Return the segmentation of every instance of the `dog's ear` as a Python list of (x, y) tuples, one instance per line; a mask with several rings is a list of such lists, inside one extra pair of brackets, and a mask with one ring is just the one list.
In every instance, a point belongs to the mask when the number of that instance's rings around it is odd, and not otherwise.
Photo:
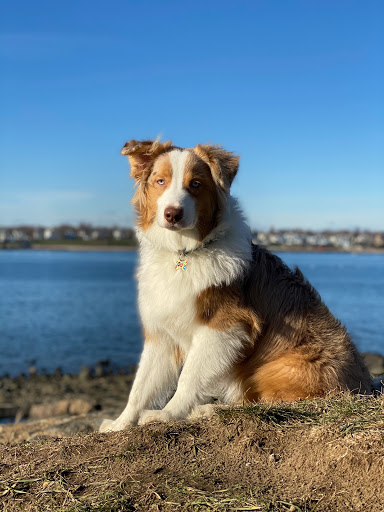
[(131, 168), (131, 177), (135, 178), (136, 181), (140, 181), (145, 175), (149, 175), (152, 165), (157, 156), (166, 151), (172, 146), (172, 141), (167, 141), (163, 143), (158, 140), (151, 140), (141, 141), (131, 140), (125, 144), (120, 153), (128, 156)]
[(232, 153), (225, 150), (220, 145), (215, 145), (203, 144), (205, 145), (198, 144), (194, 149), (197, 155), (205, 162), (209, 165), (213, 178), (225, 191), (229, 190), (233, 180), (238, 170), (239, 162), (240, 157)]

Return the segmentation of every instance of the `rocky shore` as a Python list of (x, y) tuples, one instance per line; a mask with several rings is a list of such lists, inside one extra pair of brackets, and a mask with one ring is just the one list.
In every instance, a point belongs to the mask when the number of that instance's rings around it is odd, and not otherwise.
[(134, 378), (135, 368), (127, 373), (112, 373), (107, 365), (98, 365), (95, 369), (83, 368), (78, 375), (74, 374), (62, 374), (58, 369), (53, 375), (40, 375), (33, 372), (28, 375), (21, 375), (15, 378), (5, 377), (0, 380), (0, 443), (7, 443), (16, 444), (21, 441), (50, 436), (70, 435), (79, 432), (87, 433), (97, 429), (102, 417), (109, 416), (115, 416), (124, 408)]
[[(103, 417), (116, 417), (124, 408), (134, 378), (135, 368), (127, 373), (113, 373), (105, 362), (92, 369), (84, 367), (78, 375), (70, 374), (62, 374), (58, 369), (53, 375), (37, 375), (32, 368), (29, 375), (21, 375), (15, 378), (5, 377), (0, 380), (0, 443), (16, 444), (25, 440), (40, 439), (46, 436), (65, 436), (79, 432), (88, 433), (97, 429)], [(384, 357), (378, 354), (364, 354), (365, 363), (376, 381), (376, 387), (380, 390), (380, 382), (384, 377)]]

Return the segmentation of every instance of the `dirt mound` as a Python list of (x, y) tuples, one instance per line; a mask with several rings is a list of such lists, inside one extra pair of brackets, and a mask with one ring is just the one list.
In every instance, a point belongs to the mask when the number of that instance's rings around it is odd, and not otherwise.
[[(238, 409), (222, 409), (212, 419), (190, 423), (156, 424), (133, 428), (123, 432), (103, 434), (93, 433), (61, 438), (48, 438), (16, 446), (0, 445), (0, 508), (10, 512), (18, 510), (29, 511), (44, 510), (82, 512), (93, 510), (118, 511), (229, 510), (292, 511), (378, 511), (384, 509), (384, 398), (344, 396), (336, 399), (307, 401), (290, 404), (260, 405)], [(99, 421), (95, 415), (92, 421)]]

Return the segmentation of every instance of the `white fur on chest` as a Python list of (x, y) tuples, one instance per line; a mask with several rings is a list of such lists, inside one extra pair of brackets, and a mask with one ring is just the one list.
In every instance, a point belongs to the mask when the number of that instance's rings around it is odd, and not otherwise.
[(181, 233), (174, 233), (155, 225), (145, 232), (137, 231), (140, 242), (140, 264), (138, 269), (139, 307), (143, 325), (148, 334), (155, 337), (167, 333), (175, 343), (186, 346), (190, 343), (197, 327), (196, 312), (196, 299), (202, 291), (212, 286), (229, 285), (247, 273), (252, 256), (249, 229), (245, 223), (234, 201), (231, 197), (226, 217), (211, 235), (212, 239), (186, 254), (187, 265), (185, 270), (175, 269), (178, 258), (178, 251), (185, 247), (185, 236)]
[(190, 343), (197, 325), (196, 316), (196, 301), (199, 294), (204, 290), (212, 286), (228, 285), (244, 274), (248, 266), (248, 260), (229, 254), (218, 248), (203, 249), (186, 255), (187, 265), (185, 270), (175, 269), (178, 256), (174, 253), (149, 249), (142, 251), (141, 263), (138, 271), (139, 291), (139, 308), (144, 327), (148, 333), (155, 336), (165, 330), (177, 343), (184, 345)]
[(191, 293), (191, 271), (186, 276), (186, 271), (175, 270), (177, 257), (172, 254), (167, 255), (156, 253), (143, 258), (138, 272), (139, 286), (139, 308), (143, 324), (147, 332), (155, 337), (163, 331), (167, 332), (172, 338), (182, 335), (188, 338), (195, 319), (195, 307), (196, 293)]

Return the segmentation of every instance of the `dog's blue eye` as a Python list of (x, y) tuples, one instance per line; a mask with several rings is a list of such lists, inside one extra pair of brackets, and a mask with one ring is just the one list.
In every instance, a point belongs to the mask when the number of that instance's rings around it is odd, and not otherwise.
[(157, 183), (160, 185), (165, 185), (165, 180), (164, 179), (160, 179), (156, 181), (158, 182)]
[(200, 186), (200, 182), (196, 181), (192, 181), (190, 184), (190, 187), (195, 189), (199, 187)]

